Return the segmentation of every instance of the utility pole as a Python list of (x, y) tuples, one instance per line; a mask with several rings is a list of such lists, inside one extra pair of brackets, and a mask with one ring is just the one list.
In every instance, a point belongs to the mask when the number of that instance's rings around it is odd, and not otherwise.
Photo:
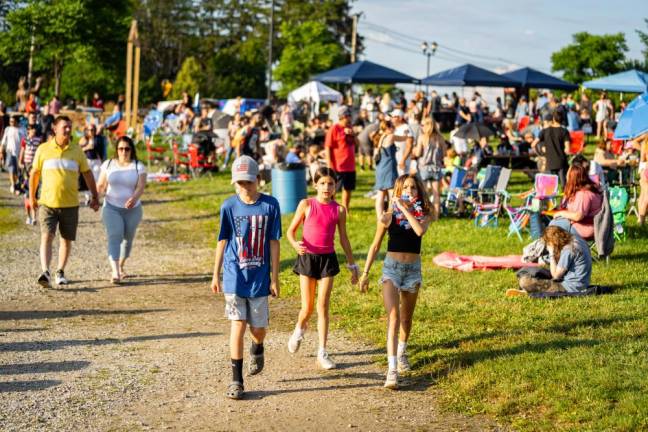
[(33, 24), (31, 26), (31, 34), (30, 51), (28, 64), (27, 87), (29, 89), (31, 89), (32, 83), (33, 55), (34, 55), (35, 47), (35, 28)]
[(356, 62), (357, 40), (357, 31), (358, 19), (360, 14), (354, 14), (353, 17), (352, 25), (351, 56), (351, 63), (355, 63)]
[(272, 71), (272, 59), (273, 55), (272, 53), (273, 43), (274, 21), (274, 9), (275, 1), (271, 0), (269, 27), (268, 55), (268, 77), (267, 96), (267, 100), (269, 104), (271, 101)]

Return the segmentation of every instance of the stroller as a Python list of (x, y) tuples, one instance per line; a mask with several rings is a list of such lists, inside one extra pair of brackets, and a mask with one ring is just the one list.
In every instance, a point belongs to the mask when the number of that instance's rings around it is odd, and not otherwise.
[(626, 210), (629, 200), (628, 192), (624, 187), (618, 186), (614, 186), (609, 189), (609, 201), (613, 216), (614, 228), (614, 238), (619, 241), (624, 241), (626, 238), (625, 221), (626, 223)]

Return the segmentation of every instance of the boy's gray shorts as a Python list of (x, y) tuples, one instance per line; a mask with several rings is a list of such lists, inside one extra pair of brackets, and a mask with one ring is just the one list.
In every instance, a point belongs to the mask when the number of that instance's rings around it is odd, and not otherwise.
[(260, 328), (266, 328), (269, 324), (269, 309), (268, 296), (251, 298), (240, 297), (234, 294), (224, 294), (225, 300), (225, 317), (232, 321), (246, 321), (251, 327)]

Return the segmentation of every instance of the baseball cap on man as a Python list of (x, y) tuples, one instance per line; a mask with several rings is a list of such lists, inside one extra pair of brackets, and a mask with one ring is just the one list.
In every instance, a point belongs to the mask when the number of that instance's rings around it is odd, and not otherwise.
[(338, 117), (350, 116), (351, 115), (350, 111), (348, 107), (344, 105), (343, 105), (338, 108)]
[(232, 179), (231, 183), (233, 184), (239, 181), (245, 181), (256, 182), (259, 172), (258, 164), (254, 159), (247, 155), (243, 155), (238, 158), (233, 162), (232, 169)]
[(392, 118), (397, 117), (404, 117), (404, 115), (403, 111), (399, 109), (394, 109), (396, 110), (391, 111), (390, 115)]

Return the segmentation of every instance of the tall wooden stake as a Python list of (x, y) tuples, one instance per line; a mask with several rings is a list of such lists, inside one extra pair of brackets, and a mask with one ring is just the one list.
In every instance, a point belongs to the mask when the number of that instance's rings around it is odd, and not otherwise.
[[(138, 101), (139, 85), (140, 53), (140, 43), (137, 28), (137, 21), (132, 19), (131, 27), (129, 33), (127, 45), (126, 74), (125, 107), (123, 115), (127, 126), (131, 128), (135, 131), (137, 126)], [(133, 54), (135, 58), (133, 62)]]

